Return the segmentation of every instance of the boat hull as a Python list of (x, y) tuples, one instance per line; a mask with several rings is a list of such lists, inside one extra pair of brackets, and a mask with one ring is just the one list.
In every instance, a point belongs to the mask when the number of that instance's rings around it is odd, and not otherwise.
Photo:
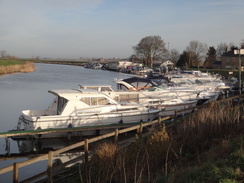
[(164, 104), (160, 105), (160, 107), (164, 107), (166, 109), (162, 111), (158, 114), (162, 117), (169, 116), (180, 115), (184, 115), (192, 112), (198, 101), (189, 101), (185, 103), (171, 104)]
[(22, 122), (25, 130), (51, 129), (54, 128), (62, 128), (83, 127), (96, 126), (100, 125), (121, 124), (131, 123), (142, 122), (146, 122), (151, 121), (157, 118), (158, 116), (158, 112), (160, 111), (153, 109), (148, 109), (147, 112), (129, 112), (117, 113), (95, 114), (88, 114), (73, 116), (62, 116), (58, 115), (54, 116), (44, 116), (32, 117), (23, 114)]

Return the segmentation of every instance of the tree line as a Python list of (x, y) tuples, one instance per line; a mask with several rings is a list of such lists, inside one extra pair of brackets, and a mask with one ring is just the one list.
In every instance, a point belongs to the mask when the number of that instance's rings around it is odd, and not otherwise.
[(227, 44), (223, 42), (219, 44), (216, 48), (213, 46), (208, 47), (206, 43), (203, 43), (199, 41), (195, 40), (190, 41), (185, 50), (181, 54), (178, 50), (174, 48), (169, 50), (166, 48), (166, 44), (163, 39), (159, 36), (148, 36), (143, 38), (142, 38), (136, 46), (133, 46), (134, 54), (130, 56), (130, 60), (140, 62), (147, 66), (152, 68), (155, 60), (156, 61), (164, 60), (168, 59), (172, 61), (178, 67), (186, 66), (193, 67), (203, 66), (207, 68), (212, 66), (215, 61), (220, 61), (223, 54), (225, 52), (241, 48), (244, 48), (244, 39), (240, 42), (240, 46), (239, 48), (232, 43)]

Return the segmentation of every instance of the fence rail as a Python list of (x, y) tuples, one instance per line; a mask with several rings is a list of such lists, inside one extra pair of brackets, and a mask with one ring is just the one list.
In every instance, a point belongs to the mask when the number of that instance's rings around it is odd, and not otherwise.
[(141, 133), (144, 127), (152, 125), (156, 123), (160, 123), (165, 120), (169, 119), (169, 116), (164, 118), (156, 120), (146, 123), (141, 123), (138, 125), (119, 130), (120, 129), (115, 129), (115, 131), (102, 135), (88, 139), (84, 139), (86, 140), (71, 145), (64, 148), (53, 151), (51, 151), (47, 154), (41, 155), (32, 159), (17, 163), (14, 163), (13, 165), (0, 169), (0, 174), (6, 173), (12, 171), (13, 171), (13, 182), (18, 182), (18, 178), (19, 168), (41, 161), (46, 160), (48, 160), (48, 173), (47, 173), (49, 177), (51, 176), (52, 166), (52, 162), (53, 156), (58, 155), (60, 154), (76, 148), (84, 146), (85, 151), (85, 155), (87, 154), (88, 157), (88, 149), (89, 143), (97, 142), (97, 141), (101, 140), (114, 136), (114, 139), (116, 143), (118, 139), (118, 135), (121, 134), (131, 131), (136, 130), (140, 133)]

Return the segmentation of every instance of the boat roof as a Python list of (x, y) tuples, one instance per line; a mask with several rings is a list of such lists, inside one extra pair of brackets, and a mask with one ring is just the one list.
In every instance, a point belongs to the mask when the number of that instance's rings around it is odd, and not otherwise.
[(93, 89), (99, 91), (114, 91), (111, 86), (112, 85), (79, 85), (80, 87), (80, 89)]
[(53, 94), (57, 96), (64, 97), (62, 98), (70, 99), (79, 97), (84, 96), (105, 96), (104, 94), (95, 90), (91, 89), (58, 89), (54, 90), (49, 90), (48, 92)]
[(78, 85), (81, 87), (111, 87), (111, 85)]

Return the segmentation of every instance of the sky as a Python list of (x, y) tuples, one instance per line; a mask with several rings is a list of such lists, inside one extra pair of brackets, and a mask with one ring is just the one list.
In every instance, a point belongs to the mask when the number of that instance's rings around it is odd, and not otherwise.
[(134, 52), (132, 47), (137, 45), (141, 39), (147, 36), (160, 36), (166, 44), (166, 48), (175, 49), (182, 53), (189, 44), (190, 41), (196, 40), (200, 42), (216, 48), (221, 43), (233, 44), (238, 47), (244, 38), (244, 0), (0, 0), (0, 50), (6, 50), (7, 54), (21, 58), (32, 58), (36, 57), (45, 58), (52, 58), (77, 59), (81, 57), (86, 58), (129, 58)]

